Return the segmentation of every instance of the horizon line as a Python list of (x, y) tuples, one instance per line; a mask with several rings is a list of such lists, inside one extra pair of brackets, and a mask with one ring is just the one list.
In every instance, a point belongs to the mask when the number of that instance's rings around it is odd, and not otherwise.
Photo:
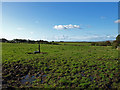
[[(24, 40), (31, 40), (36, 41), (41, 40), (51, 42), (52, 41), (59, 42), (63, 41), (61, 42), (93, 42), (106, 41), (115, 41), (111, 39), (112, 40), (50, 40), (38, 39), (34, 40), (36, 39), (22, 39)], [(5, 39), (9, 41), (9, 39), (5, 38), (0, 38), (1, 39)], [(20, 39), (22, 38), (14, 38), (16, 39)], [(14, 40), (13, 38), (12, 40)], [(11, 40), (11, 39), (10, 38), (10, 40)]]

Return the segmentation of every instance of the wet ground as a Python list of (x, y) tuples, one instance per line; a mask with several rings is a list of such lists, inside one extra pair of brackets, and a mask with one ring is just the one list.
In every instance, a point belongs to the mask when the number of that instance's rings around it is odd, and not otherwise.
[(27, 86), (25, 85), (31, 86), (34, 80), (35, 81), (36, 79), (40, 79), (42, 84), (44, 81), (44, 77), (45, 79), (46, 75), (45, 73), (41, 71), (36, 71), (38, 70), (37, 67), (33, 67), (30, 65), (24, 65), (20, 63), (19, 64), (19, 60), (18, 62), (14, 62), (9, 64), (3, 64), (2, 71), (2, 77), (1, 81), (2, 79), (2, 84), (3, 88), (7, 88), (12, 86), (13, 87), (22, 87)]
[(45, 75), (37, 74), (35, 77), (34, 75), (32, 76), (28, 75), (24, 76), (22, 80), (20, 82), (25, 85), (27, 83), (32, 84), (34, 80), (35, 81), (37, 78), (41, 77), (40, 80), (41, 78), (41, 83), (43, 83), (44, 76), (45, 77), (47, 76)]

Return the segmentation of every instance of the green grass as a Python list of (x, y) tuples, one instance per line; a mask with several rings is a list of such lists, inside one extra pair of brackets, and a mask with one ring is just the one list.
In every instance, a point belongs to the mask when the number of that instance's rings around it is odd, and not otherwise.
[(91, 45), (91, 43), (85, 42), (86, 43), (82, 42), (58, 42), (59, 44), (64, 45), (81, 45), (82, 47), (82, 45), (86, 46)]
[[(18, 84), (15, 84), (15, 83), (21, 81), (16, 79), (23, 77), (28, 74), (33, 75), (44, 73), (44, 75), (48, 75), (44, 78), (43, 79), (43, 83), (41, 83), (41, 81), (40, 77), (36, 77), (36, 81), (35, 81), (31, 84), (33, 88), (34, 87), (43, 88), (54, 87), (63, 88), (68, 87), (75, 88), (73, 87), (84, 88), (93, 88), (91, 87), (98, 88), (96, 87), (108, 88), (110, 87), (115, 88), (119, 86), (120, 84), (120, 80), (119, 75), (120, 75), (118, 63), (119, 59), (118, 58), (118, 50), (114, 49), (113, 50), (111, 46), (90, 46), (89, 47), (90, 43), (68, 43), (71, 45), (64, 45), (62, 42), (62, 45), (41, 44), (41, 52), (48, 52), (45, 54), (28, 54), (26, 53), (31, 53), (38, 50), (38, 45), (36, 44), (23, 44), (13, 43), (15, 44), (7, 43), (3, 43), (2, 46), (2, 52), (3, 72), (3, 80), (7, 79), (7, 83), (14, 87), (18, 87)], [(26, 86), (20, 84), (19, 87), (25, 87)], [(83, 46), (78, 46), (80, 45), (85, 45)], [(12, 83), (10, 82), (14, 83), (14, 84), (10, 84)], [(14, 76), (14, 78), (11, 77)], [(18, 66), (17, 68), (15, 67)]]

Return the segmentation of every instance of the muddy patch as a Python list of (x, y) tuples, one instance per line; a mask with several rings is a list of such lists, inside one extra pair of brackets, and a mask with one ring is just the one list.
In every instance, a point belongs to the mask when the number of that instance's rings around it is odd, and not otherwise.
[(39, 72), (37, 71), (38, 69), (37, 67), (33, 67), (33, 66), (26, 64), (28, 65), (24, 65), (22, 64), (18, 61), (16, 62), (9, 63), (7, 64), (3, 63), (2, 72), (2, 84), (3, 88), (14, 87), (18, 87), (16, 88), (20, 87), (28, 85), (28, 86), (32, 84), (38, 77), (41, 78), (41, 82), (44, 82), (44, 77), (45, 77), (47, 76), (43, 73), (44, 72), (39, 70)]
[(24, 54), (49, 54), (46, 52), (27, 52)]
[(34, 81), (39, 78), (40, 80), (41, 78), (41, 83), (45, 82), (44, 81), (44, 78), (48, 75), (44, 75), (38, 74), (35, 76), (36, 75), (31, 76), (27, 74), (25, 77), (21, 77), (24, 78), (19, 82), (22, 82), (20, 83), (24, 85), (28, 84), (32, 84), (33, 82)]

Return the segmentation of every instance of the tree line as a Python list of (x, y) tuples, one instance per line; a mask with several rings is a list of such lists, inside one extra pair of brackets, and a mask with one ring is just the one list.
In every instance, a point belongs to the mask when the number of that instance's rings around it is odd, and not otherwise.
[[(2, 38), (1, 40), (0, 38), (0, 42), (14, 43), (29, 43), (33, 44), (38, 43), (43, 44), (47, 44), (60, 45), (58, 43), (53, 41), (51, 42), (46, 41), (42, 40), (36, 40), (38, 41), (33, 40), (29, 40), (28, 38), (28, 40), (24, 39), (18, 39), (8, 40), (4, 38)], [(108, 41), (100, 42), (91, 42), (91, 45), (94, 46), (112, 46), (114, 48), (118, 48), (116, 47), (120, 46), (120, 34), (115, 38), (117, 39), (112, 42)]]
[(116, 48), (120, 46), (120, 34), (115, 38), (117, 39), (112, 42), (108, 41), (100, 42), (92, 42), (91, 45), (94, 46), (112, 46), (112, 48)]
[(55, 41), (50, 42), (42, 40), (35, 40), (37, 41), (33, 40), (31, 40), (27, 39), (29, 40), (23, 39), (18, 39), (8, 40), (4, 38), (2, 38), (1, 40), (0, 38), (0, 42), (13, 43), (29, 43), (34, 44), (38, 43), (43, 44), (53, 44), (57, 45), (59, 43), (53, 42)]

